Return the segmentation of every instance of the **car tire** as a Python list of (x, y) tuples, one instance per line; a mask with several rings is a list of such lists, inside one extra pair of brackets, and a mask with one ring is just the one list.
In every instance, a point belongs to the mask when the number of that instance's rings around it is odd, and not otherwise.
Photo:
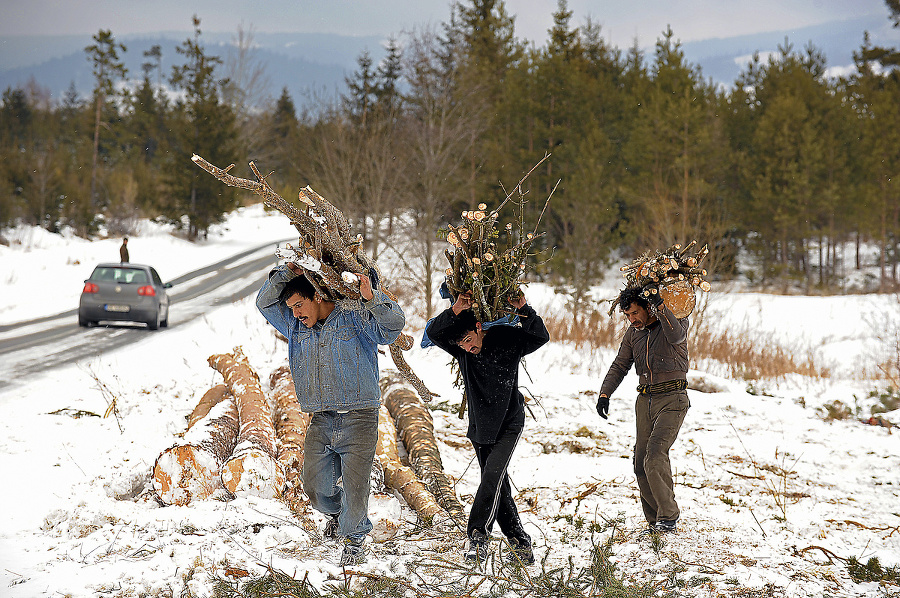
[(158, 330), (160, 323), (160, 315), (158, 310), (154, 317), (147, 321), (148, 329), (151, 330)]
[(160, 327), (165, 328), (169, 327), (168, 326), (168, 321), (169, 317), (168, 308), (167, 310), (165, 319), (161, 320), (160, 325)]
[(78, 317), (78, 322), (79, 326), (84, 327), (90, 327), (95, 324), (95, 323), (87, 319), (79, 312)]

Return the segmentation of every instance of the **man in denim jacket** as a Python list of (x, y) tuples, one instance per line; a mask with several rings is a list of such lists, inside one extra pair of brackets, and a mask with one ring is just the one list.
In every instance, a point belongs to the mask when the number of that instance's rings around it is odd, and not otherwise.
[[(380, 391), (378, 382), (377, 345), (394, 343), (406, 322), (400, 307), (380, 289), (374, 289), (368, 276), (359, 273), (361, 301), (356, 305), (337, 304), (321, 297), (296, 264), (289, 263), (274, 268), (257, 296), (257, 307), (271, 325), (288, 339), (288, 359), (299, 403), (303, 411), (313, 413), (305, 439), (302, 479), (305, 490), (314, 508), (330, 517), (325, 530), (326, 537), (344, 536), (341, 565), (357, 564), (365, 559), (364, 540), (372, 528), (368, 513), (371, 470), (376, 449)], [(342, 487), (337, 485), (338, 478), (342, 478)]]

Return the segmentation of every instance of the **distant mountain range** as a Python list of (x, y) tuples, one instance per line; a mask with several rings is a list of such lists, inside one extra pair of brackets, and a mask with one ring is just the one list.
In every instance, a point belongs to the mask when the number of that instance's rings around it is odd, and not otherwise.
[[(852, 54), (862, 46), (864, 32), (868, 30), (874, 44), (896, 47), (900, 46), (900, 30), (891, 28), (887, 18), (877, 16), (832, 22), (808, 28), (683, 43), (682, 47), (688, 60), (702, 69), (703, 77), (730, 88), (755, 51), (764, 55), (775, 51), (788, 40), (796, 50), (801, 50), (810, 42), (823, 52), (832, 72), (843, 72), (852, 66)], [(285, 86), (299, 108), (310, 104), (314, 93), (332, 95), (344, 89), (344, 79), (355, 70), (357, 57), (366, 49), (377, 63), (383, 56), (386, 37), (356, 37), (327, 34), (282, 33), (276, 34), (254, 32), (255, 59), (265, 66), (270, 85), (267, 94), (276, 98)], [(83, 49), (92, 43), (91, 36), (66, 35), (62, 36), (0, 36), (0, 90), (24, 85), (32, 78), (41, 86), (49, 89), (54, 99), (60, 99), (72, 83), (83, 98), (89, 96), (93, 85), (91, 69)], [(168, 76), (173, 65), (180, 61), (175, 49), (189, 35), (183, 32), (162, 32), (152, 35), (117, 36), (117, 40), (127, 46), (124, 58), (130, 78), (139, 79), (142, 75), (141, 64), (146, 61), (143, 53), (157, 43), (162, 48), (163, 75)], [(203, 32), (202, 40), (207, 53), (225, 58), (236, 34)], [(653, 47), (645, 49), (647, 56), (652, 57)]]
[(740, 73), (746, 66), (755, 51), (762, 55), (777, 52), (787, 39), (796, 52), (803, 50), (810, 42), (826, 56), (828, 69), (833, 73), (843, 72), (853, 67), (853, 53), (862, 48), (865, 32), (869, 33), (872, 44), (900, 48), (900, 30), (892, 28), (887, 17), (874, 16), (841, 21), (836, 21), (800, 29), (779, 31), (725, 38), (713, 38), (701, 41), (683, 43), (686, 58), (693, 63), (701, 66), (704, 77), (731, 88)]
[[(264, 66), (270, 85), (266, 92), (274, 98), (286, 87), (299, 107), (309, 102), (311, 93), (334, 94), (344, 88), (344, 79), (357, 69), (356, 59), (366, 49), (378, 62), (385, 53), (382, 37), (357, 37), (323, 34), (254, 34), (253, 59)], [(82, 98), (90, 96), (94, 83), (90, 66), (84, 48), (94, 43), (89, 36), (0, 36), (0, 90), (23, 86), (32, 78), (42, 87), (49, 89), (54, 99), (60, 99), (73, 84)], [(143, 54), (154, 45), (160, 45), (163, 76), (169, 77), (173, 65), (182, 62), (175, 49), (187, 38), (187, 34), (163, 32), (155, 35), (117, 36), (116, 41), (124, 44), (128, 49), (120, 55), (128, 70), (128, 78), (138, 80), (143, 76), (141, 65), (149, 60)], [(201, 39), (206, 53), (225, 59), (231, 49), (234, 34), (204, 32)]]

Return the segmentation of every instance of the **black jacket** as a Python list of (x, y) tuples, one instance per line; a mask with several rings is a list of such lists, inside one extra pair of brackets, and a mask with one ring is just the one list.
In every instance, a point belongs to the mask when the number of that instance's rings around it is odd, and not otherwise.
[(427, 328), (427, 334), (434, 343), (457, 359), (466, 390), (469, 419), (468, 438), (479, 444), (493, 444), (503, 430), (520, 429), (524, 426), (524, 397), (518, 389), (518, 369), (521, 358), (542, 346), (549, 340), (549, 334), (542, 320), (531, 306), (526, 304), (518, 312), (522, 326), (496, 325), (486, 329), (481, 351), (477, 354), (471, 354), (446, 339), (445, 334), (447, 328), (457, 317), (450, 308), (438, 315)]

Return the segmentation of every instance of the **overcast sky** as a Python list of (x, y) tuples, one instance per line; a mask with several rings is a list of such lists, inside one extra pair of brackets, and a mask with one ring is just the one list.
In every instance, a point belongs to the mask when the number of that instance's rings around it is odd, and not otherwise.
[[(94, 34), (100, 29), (109, 29), (116, 35), (165, 31), (190, 31), (192, 14), (199, 15), (203, 31), (234, 32), (242, 24), (259, 32), (315, 32), (357, 35), (390, 35), (417, 25), (442, 23), (448, 19), (450, 0), (264, 0), (257, 2), (245, 0), (90, 0), (79, 2), (65, 0), (0, 0), (3, 6), (0, 35), (45, 34)], [(651, 45), (667, 25), (671, 25), (678, 39), (688, 41), (772, 31), (788, 30), (861, 16), (882, 15), (887, 21), (888, 11), (883, 0), (569, 0), (569, 7), (574, 13), (573, 25), (580, 25), (588, 15), (601, 24), (604, 37), (620, 47), (630, 46), (637, 37), (641, 46)], [(516, 16), (516, 35), (543, 44), (557, 6), (557, 0), (505, 0), (508, 11)]]

